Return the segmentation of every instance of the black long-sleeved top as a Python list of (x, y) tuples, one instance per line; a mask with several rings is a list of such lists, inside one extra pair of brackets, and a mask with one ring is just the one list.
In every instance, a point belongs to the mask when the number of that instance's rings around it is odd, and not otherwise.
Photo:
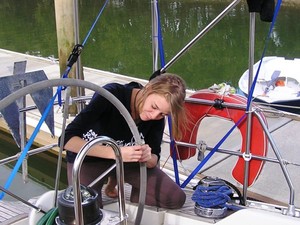
[[(82, 138), (87, 141), (88, 141), (98, 136), (106, 136), (112, 138), (120, 145), (124, 145), (132, 143), (133, 136), (125, 120), (116, 107), (103, 97), (98, 94), (94, 94), (94, 95), (90, 102), (75, 118), (67, 127), (65, 133), (65, 143), (67, 143), (72, 137), (77, 136)], [(146, 144), (148, 144), (152, 149), (152, 153), (157, 155), (159, 160), (161, 149), (161, 144), (164, 127), (164, 119), (159, 120), (149, 121), (142, 121), (137, 125), (139, 131), (143, 136)], [(141, 88), (140, 84), (132, 82), (124, 85), (116, 83), (112, 83), (108, 84), (103, 87), (114, 95), (120, 101), (131, 114), (130, 104), (132, 91), (133, 88)], [(77, 154), (67, 150), (67, 162), (74, 162), (76, 155)], [(85, 160), (95, 160), (98, 158), (88, 156)]]

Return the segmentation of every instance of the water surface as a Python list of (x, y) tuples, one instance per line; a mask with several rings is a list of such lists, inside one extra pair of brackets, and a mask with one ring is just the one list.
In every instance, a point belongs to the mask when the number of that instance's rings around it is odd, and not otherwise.
[[(121, 0), (111, 0), (108, 5), (88, 40), (82, 54), (82, 61), (84, 66), (115, 72), (135, 77), (148, 78), (152, 72), (151, 19), (151, 1), (133, 0), (129, 1)], [(248, 66), (249, 28), (249, 15), (247, 6), (243, 0), (218, 24), (201, 39), (167, 71), (180, 74), (186, 81), (189, 87), (196, 89), (206, 88), (215, 83), (229, 82), (236, 87), (239, 78)], [(11, 0), (9, 1), (0, 1), (0, 48), (45, 57), (57, 57), (57, 44), (55, 23), (54, 0)], [(159, 2), (161, 21), (166, 62), (170, 60), (220, 13), (228, 5), (230, 1), (192, 0), (165, 0)], [(300, 56), (300, 26), (298, 22), (300, 18), (299, 7), (282, 6), (265, 55), (287, 56), (292, 58)], [(31, 175), (53, 187), (56, 168), (54, 160), (47, 155), (43, 155), (39, 158), (31, 157), (29, 162)], [(80, 38), (84, 39), (104, 2), (92, 0), (87, 1), (79, 0), (80, 20)], [(270, 24), (260, 21), (258, 14), (256, 18), (255, 49), (255, 60), (258, 60), (261, 56)], [(19, 151), (13, 144), (2, 138), (0, 156), (11, 155)], [(62, 186), (66, 185), (66, 177), (62, 176)], [(38, 164), (42, 162), (43, 168)]]
[[(84, 66), (96, 68), (136, 77), (148, 78), (152, 72), (151, 21), (151, 1), (131, 0), (133, 1), (114, 0), (109, 2), (86, 43), (82, 56), (82, 61)], [(178, 73), (186, 80), (189, 87), (195, 89), (206, 88), (215, 83), (230, 82), (236, 87), (240, 75), (248, 68), (249, 22), (248, 5), (242, 0), (228, 15), (193, 46), (188, 52), (183, 55), (169, 68), (168, 72)], [(0, 1), (0, 48), (46, 57), (50, 56), (57, 57), (57, 42), (55, 30), (55, 14), (53, 1), (27, 0), (20, 1), (16, 0)], [(221, 12), (228, 6), (229, 1), (187, 0), (165, 0), (159, 2), (165, 57), (166, 63), (170, 60), (183, 48)], [(282, 6), (267, 50), (266, 55), (274, 55), (290, 57), (299, 57), (300, 49), (299, 39), (300, 35), (300, 26), (298, 22), (300, 18), (299, 7)], [(79, 0), (80, 37), (83, 41), (104, 2), (105, 1), (87, 1)], [(255, 60), (258, 60), (261, 56), (270, 23), (261, 22), (257, 14), (256, 25), (256, 37)]]

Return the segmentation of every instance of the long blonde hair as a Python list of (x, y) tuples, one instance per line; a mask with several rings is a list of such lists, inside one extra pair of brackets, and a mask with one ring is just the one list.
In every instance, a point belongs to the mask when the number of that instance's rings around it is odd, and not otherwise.
[[(167, 101), (170, 105), (170, 114), (172, 122), (172, 134), (175, 139), (180, 139), (182, 135), (182, 132), (180, 128), (184, 128), (187, 120), (186, 114), (184, 106), (184, 102), (186, 95), (186, 83), (182, 78), (175, 74), (167, 73), (158, 76), (150, 80), (148, 84), (142, 89), (142, 96), (138, 103), (138, 107), (140, 111), (146, 98), (151, 94), (155, 93), (165, 97)], [(181, 125), (179, 127), (179, 121)]]

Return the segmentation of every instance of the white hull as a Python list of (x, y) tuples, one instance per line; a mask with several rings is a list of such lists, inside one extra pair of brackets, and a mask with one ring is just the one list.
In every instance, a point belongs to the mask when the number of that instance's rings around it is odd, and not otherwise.
[[(172, 225), (176, 224), (181, 225), (181, 224), (206, 225), (212, 224), (225, 225), (241, 225), (239, 224), (247, 225), (260, 224), (262, 221), (264, 225), (295, 225), (299, 224), (300, 218), (283, 215), (279, 210), (266, 206), (260, 209), (250, 207), (246, 207), (243, 209), (230, 214), (224, 218), (220, 219), (216, 219), (200, 217), (191, 212), (187, 213), (183, 210), (167, 210), (154, 207), (148, 207), (146, 206), (143, 213), (143, 217), (141, 221), (141, 225)], [(116, 202), (104, 206), (103, 212), (103, 218), (100, 224), (107, 225), (115, 225), (119, 224), (118, 217), (118, 203)], [(44, 215), (33, 210), (29, 214), (29, 216), (22, 219), (20, 219), (8, 224), (15, 225), (36, 225), (39, 220)], [(38, 199), (36, 205), (45, 209), (50, 209), (53, 204), (53, 191), (51, 191), (46, 193)], [(134, 224), (138, 206), (135, 204), (128, 203), (126, 206), (126, 214), (128, 215), (127, 224)], [(188, 209), (193, 211), (193, 207)]]

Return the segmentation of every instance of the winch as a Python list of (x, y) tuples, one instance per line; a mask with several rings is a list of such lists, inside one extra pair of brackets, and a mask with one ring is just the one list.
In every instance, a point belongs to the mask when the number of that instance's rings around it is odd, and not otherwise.
[(195, 201), (195, 205), (194, 210), (197, 215), (208, 218), (212, 218), (216, 219), (225, 217), (227, 214), (227, 202), (231, 201), (231, 198), (233, 194), (233, 190), (227, 185), (225, 181), (216, 177), (206, 177), (199, 181), (198, 185), (194, 188), (195, 190), (191, 200)]
[[(80, 190), (82, 201), (83, 217), (85, 225), (95, 225), (100, 224), (103, 217), (102, 211), (99, 208), (97, 199), (98, 193), (94, 190), (92, 188), (81, 185)], [(73, 186), (70, 186), (58, 196), (58, 215), (55, 220), (56, 224), (61, 225), (71, 225), (76, 224), (75, 219), (74, 201), (74, 197)]]

